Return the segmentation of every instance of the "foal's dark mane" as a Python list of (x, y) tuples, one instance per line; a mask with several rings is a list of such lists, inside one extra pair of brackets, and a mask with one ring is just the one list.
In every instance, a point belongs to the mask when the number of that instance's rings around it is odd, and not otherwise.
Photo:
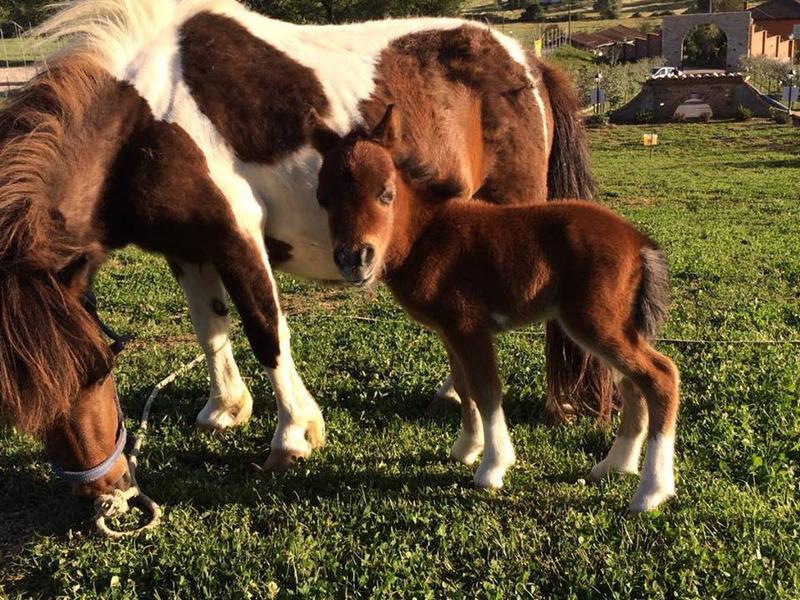
[(110, 370), (111, 358), (95, 323), (82, 306), (78, 294), (68, 288), (61, 272), (82, 256), (78, 240), (71, 238), (55, 205), (58, 183), (68, 175), (80, 171), (79, 152), (65, 152), (66, 147), (75, 148), (84, 121), (99, 91), (111, 83), (111, 77), (88, 57), (73, 55), (57, 62), (27, 85), (0, 114), (0, 296), (4, 304), (0, 316), (0, 419), (30, 433), (40, 434), (57, 419), (66, 415), (81, 388), (96, 381)]

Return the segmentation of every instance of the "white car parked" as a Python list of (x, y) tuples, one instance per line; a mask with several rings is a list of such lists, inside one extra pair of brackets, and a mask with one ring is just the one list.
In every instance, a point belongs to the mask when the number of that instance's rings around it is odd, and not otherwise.
[(679, 69), (675, 67), (662, 66), (651, 70), (650, 79), (658, 79), (673, 76), (680, 76), (684, 73)]

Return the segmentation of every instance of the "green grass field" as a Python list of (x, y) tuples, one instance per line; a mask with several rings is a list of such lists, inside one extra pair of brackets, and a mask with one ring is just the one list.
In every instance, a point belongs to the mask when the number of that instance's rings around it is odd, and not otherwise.
[[(38, 444), (5, 430), (0, 439), (0, 597), (207, 598), (279, 597), (354, 598), (800, 598), (800, 345), (661, 344), (682, 369), (683, 395), (677, 451), (678, 498), (656, 513), (636, 518), (625, 513), (637, 481), (622, 476), (594, 488), (577, 483), (609, 447), (613, 433), (586, 420), (554, 429), (542, 424), (543, 350), (538, 327), (505, 336), (500, 344), (507, 412), (519, 459), (500, 494), (473, 490), (471, 470), (445, 460), (459, 424), (456, 413), (432, 420), (421, 414), (446, 370), (444, 355), (434, 337), (406, 319), (383, 290), (375, 298), (280, 277), (300, 371), (326, 413), (329, 445), (291, 474), (260, 476), (249, 465), (264, 458), (275, 423), (275, 405), (269, 385), (237, 329), (237, 356), (257, 403), (253, 420), (240, 430), (212, 436), (196, 434), (193, 420), (206, 399), (207, 379), (202, 367), (181, 379), (157, 400), (138, 480), (167, 509), (160, 530), (131, 542), (111, 543), (93, 535), (88, 504), (69, 497), (51, 475)], [(747, 124), (671, 125), (657, 127), (662, 143), (651, 159), (640, 144), (644, 128), (630, 126), (590, 131), (603, 200), (661, 241), (673, 270), (674, 302), (665, 337), (720, 340), (800, 339), (800, 130), (753, 121)], [(138, 341), (119, 358), (116, 374), (128, 417), (137, 417), (152, 385), (197, 353), (185, 304), (163, 261), (132, 249), (116, 254), (96, 282), (103, 312), (113, 327), (138, 334)]]

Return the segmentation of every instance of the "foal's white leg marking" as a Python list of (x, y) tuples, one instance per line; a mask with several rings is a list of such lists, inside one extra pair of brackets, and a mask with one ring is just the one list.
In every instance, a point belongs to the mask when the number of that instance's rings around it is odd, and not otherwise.
[(641, 434), (632, 438), (624, 437), (618, 433), (606, 457), (592, 468), (588, 479), (592, 482), (598, 481), (613, 472), (635, 474), (639, 474), (639, 461), (643, 444), (646, 437), (646, 423)]
[(502, 489), (504, 475), (510, 466), (514, 464), (516, 460), (515, 452), (508, 431), (502, 407), (499, 406), (488, 415), (482, 415), (485, 444), (483, 458), (475, 474), (474, 480), (477, 488)]
[(225, 291), (218, 275), (212, 265), (198, 266), (181, 264), (182, 273), (178, 280), (187, 298), (192, 321), (198, 340), (205, 354), (211, 382), (208, 402), (198, 416), (197, 421), (200, 426), (213, 429), (226, 429), (246, 422), (252, 414), (252, 398), (242, 379), (233, 355), (231, 342), (229, 337), (230, 323), (228, 316), (219, 314), (213, 309), (216, 302), (224, 308), (226, 298)]
[(474, 464), (484, 447), (484, 434), (483, 425), (480, 414), (474, 401), (469, 398), (461, 402), (469, 402), (469, 409), (467, 418), (469, 421), (468, 425), (464, 423), (463, 406), (462, 409), (462, 423), (459, 435), (451, 449), (451, 458), (460, 462), (468, 466)]
[[(638, 415), (634, 414), (634, 408), (623, 404), (622, 420), (626, 427), (621, 424), (611, 448), (605, 458), (593, 467), (588, 478), (589, 482), (596, 482), (614, 472), (630, 474), (638, 474), (641, 451), (647, 434), (648, 414), (646, 410), (641, 410)], [(612, 374), (615, 384), (619, 385), (624, 377), (618, 370), (612, 368)], [(632, 426), (635, 430), (635, 434), (631, 435)]]
[(630, 505), (630, 510), (635, 513), (653, 510), (667, 500), (675, 495), (674, 467), (674, 434), (658, 434), (649, 440), (640, 483), (636, 493)]

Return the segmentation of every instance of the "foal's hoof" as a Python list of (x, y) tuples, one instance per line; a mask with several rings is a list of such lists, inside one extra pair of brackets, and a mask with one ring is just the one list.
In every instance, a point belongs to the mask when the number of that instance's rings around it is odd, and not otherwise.
[(608, 464), (606, 459), (596, 464), (586, 478), (586, 483), (591, 484), (598, 484), (604, 479), (614, 474), (629, 475), (639, 476), (639, 472), (636, 468), (618, 465), (616, 466)]
[(638, 514), (654, 510), (669, 500), (675, 497), (675, 490), (664, 490), (660, 489), (650, 490), (646, 490), (638, 489), (630, 504), (629, 510), (633, 514)]
[(307, 456), (300, 452), (294, 452), (287, 450), (277, 449), (273, 449), (259, 470), (266, 472), (284, 472), (294, 467), (300, 462), (305, 460)]
[(221, 399), (210, 399), (202, 411), (197, 416), (197, 427), (200, 431), (209, 432), (221, 431), (241, 425), (247, 422), (252, 417), (253, 401), (249, 391), (246, 387), (236, 402), (222, 404)]
[(472, 466), (483, 451), (483, 443), (477, 443), (471, 438), (461, 433), (451, 448), (450, 455), (451, 459), (467, 466)]
[(475, 474), (474, 479), (475, 487), (479, 489), (492, 490), (500, 490), (503, 486), (503, 479), (507, 469), (502, 467), (483, 468), (480, 465)]

